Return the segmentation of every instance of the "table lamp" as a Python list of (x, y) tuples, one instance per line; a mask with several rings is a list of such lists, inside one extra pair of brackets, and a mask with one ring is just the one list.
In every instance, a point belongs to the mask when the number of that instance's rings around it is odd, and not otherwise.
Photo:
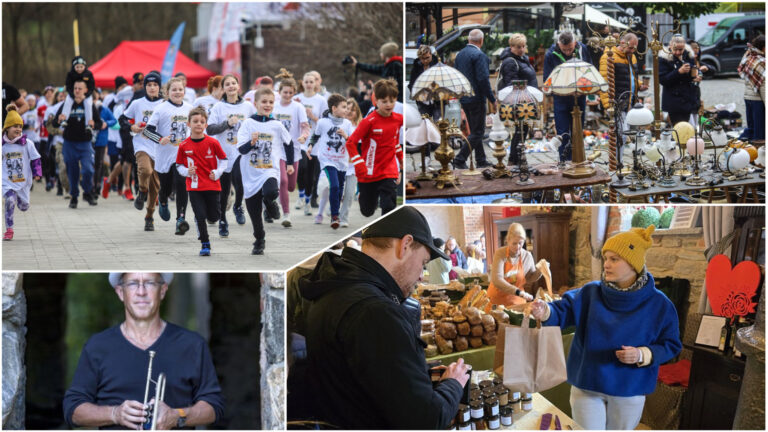
[(510, 148), (510, 153), (517, 150), (519, 157), (519, 172), (520, 177), (516, 184), (521, 185), (529, 185), (535, 183), (530, 177), (530, 173), (525, 152), (525, 127), (527, 122), (537, 120), (539, 116), (539, 102), (535, 96), (528, 89), (527, 82), (522, 80), (516, 80), (511, 83), (512, 90), (505, 95), (499, 110), (499, 115), (501, 120), (512, 122), (515, 126), (515, 135), (519, 136), (519, 141), (516, 149)]

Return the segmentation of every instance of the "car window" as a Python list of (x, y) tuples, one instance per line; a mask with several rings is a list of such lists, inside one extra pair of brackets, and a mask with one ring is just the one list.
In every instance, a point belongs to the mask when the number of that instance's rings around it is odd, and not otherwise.
[(747, 38), (747, 30), (745, 25), (741, 24), (733, 29), (732, 33), (728, 36), (727, 43), (730, 45), (735, 45), (746, 44)]

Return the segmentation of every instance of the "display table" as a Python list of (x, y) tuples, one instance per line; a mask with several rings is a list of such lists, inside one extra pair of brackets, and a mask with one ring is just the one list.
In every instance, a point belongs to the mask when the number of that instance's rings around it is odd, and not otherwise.
[[(533, 185), (516, 185), (518, 178), (504, 178), (488, 180), (481, 175), (468, 176), (462, 175), (465, 170), (453, 170), (455, 174), (463, 184), (456, 186), (446, 186), (442, 189), (437, 189), (435, 180), (422, 180), (417, 182), (421, 187), (416, 189), (415, 193), (407, 195), (405, 199), (449, 198), (453, 197), (525, 192), (531, 192), (543, 190), (562, 189), (561, 202), (564, 202), (564, 196), (575, 188), (611, 182), (610, 176), (597, 167), (595, 175), (587, 178), (575, 179), (563, 177), (561, 173), (547, 175), (531, 176), (534, 181)], [(408, 181), (414, 180), (421, 172), (407, 172)]]
[(562, 430), (582, 430), (583, 428), (572, 419), (554, 405), (546, 398), (538, 393), (533, 393), (533, 409), (530, 411), (515, 411), (513, 418), (513, 424), (509, 426), (501, 426), (501, 429), (512, 430), (540, 430), (541, 415), (548, 413), (552, 414), (553, 418), (549, 429), (555, 429), (555, 414), (559, 419), (561, 424)]
[[(656, 202), (669, 202), (669, 198), (672, 193), (676, 194), (713, 189), (723, 190), (729, 203), (735, 202), (732, 198), (733, 189), (738, 188), (743, 188), (744, 192), (738, 202), (743, 203), (747, 203), (748, 194), (754, 203), (759, 203), (759, 198), (757, 192), (765, 190), (765, 179), (754, 173), (751, 179), (746, 179), (730, 181), (726, 180), (724, 182), (713, 187), (708, 185), (702, 186), (692, 186), (686, 185), (677, 175), (672, 178), (678, 183), (673, 187), (664, 187), (654, 186), (644, 189), (632, 191), (627, 188), (610, 188), (617, 192), (622, 198), (628, 202), (635, 200), (649, 203), (652, 196)], [(710, 178), (712, 173), (704, 173), (703, 178)], [(712, 203), (712, 194), (710, 194), (707, 202)]]

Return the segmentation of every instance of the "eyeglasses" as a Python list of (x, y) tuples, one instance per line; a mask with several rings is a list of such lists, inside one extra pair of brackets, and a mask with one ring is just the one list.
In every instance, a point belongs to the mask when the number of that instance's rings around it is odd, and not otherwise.
[(123, 286), (133, 291), (137, 290), (141, 285), (148, 290), (152, 290), (160, 286), (162, 284), (158, 281), (152, 281), (152, 280), (140, 282), (142, 281), (138, 281), (133, 280), (122, 283), (122, 287)]

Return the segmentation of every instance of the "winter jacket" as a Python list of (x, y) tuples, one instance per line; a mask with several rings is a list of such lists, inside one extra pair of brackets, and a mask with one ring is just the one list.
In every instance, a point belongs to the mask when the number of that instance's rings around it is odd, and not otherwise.
[(454, 67), (466, 77), (470, 83), (474, 92), (474, 96), (465, 96), (460, 99), (461, 104), (466, 104), (485, 103), (486, 99), (494, 104), (496, 100), (491, 88), (489, 78), (489, 66), (490, 60), (486, 54), (478, 47), (468, 43), (456, 56), (454, 63)]
[(535, 69), (531, 64), (527, 56), (520, 57), (511, 52), (510, 48), (506, 47), (502, 52), (499, 57), (502, 62), (500, 68), (499, 77), (497, 83), (497, 91), (511, 85), (512, 81), (517, 80), (522, 80), (527, 81), (527, 86), (538, 87), (537, 77)]
[[(573, 58), (578, 58), (587, 63), (591, 63), (591, 57), (587, 46), (578, 41), (576, 47), (570, 57), (563, 54), (556, 43), (551, 46), (545, 55), (543, 70), (543, 79), (545, 83), (557, 65), (564, 63), (563, 58), (567, 61)], [(574, 105), (574, 100), (573, 96), (563, 96), (553, 95), (553, 107), (555, 111), (564, 111), (571, 112)], [(578, 103), (582, 111), (585, 111), (586, 101), (586, 96), (579, 96)]]
[[(625, 54), (617, 47), (613, 48), (615, 88), (614, 98), (617, 99), (626, 92), (630, 90), (631, 98), (630, 102), (627, 107), (627, 111), (632, 108), (637, 99), (637, 93), (639, 84), (636, 58), (633, 53), (629, 60)], [(608, 82), (608, 53), (604, 53), (600, 60), (600, 73)], [(604, 92), (600, 94), (603, 107), (608, 108), (610, 103), (608, 92)]]
[(398, 92), (398, 100), (402, 102), (403, 92), (403, 59), (399, 56), (390, 57), (384, 64), (373, 64), (357, 63), (356, 68), (365, 72), (381, 76), (385, 79), (392, 78), (397, 82)]
[(66, 89), (70, 97), (74, 98), (74, 83), (78, 80), (83, 80), (85, 83), (87, 88), (86, 93), (86, 97), (91, 96), (93, 91), (95, 88), (95, 82), (94, 77), (92, 73), (89, 69), (85, 69), (82, 74), (78, 74), (74, 69), (73, 65), (71, 69), (67, 74), (66, 79)]
[(427, 368), (418, 320), (419, 311), (406, 308), (406, 299), (390, 273), (371, 257), (352, 248), (345, 248), (340, 256), (327, 252), (320, 259), (312, 274), (299, 282), (300, 293), (310, 304), (307, 315), (307, 380), (315, 406), (313, 411), (319, 419), (344, 429), (447, 429), (458, 408), (463, 389), (457, 380), (447, 379), (433, 387)]
[[(70, 116), (67, 120), (67, 124), (62, 135), (65, 140), (75, 142), (83, 142), (90, 141), (94, 138), (92, 133), (88, 132), (86, 128), (85, 117), (85, 105), (84, 101), (79, 103), (73, 101), (72, 108)], [(102, 122), (98, 109), (95, 104), (92, 107), (93, 110), (92, 117), (94, 124), (93, 132), (100, 130)], [(64, 106), (62, 103), (55, 115), (52, 125), (56, 128), (60, 127), (59, 117), (62, 113)]]
[(94, 144), (95, 147), (103, 147), (107, 145), (108, 140), (109, 128), (116, 124), (117, 120), (114, 116), (111, 110), (105, 106), (101, 106), (100, 111), (100, 116), (103, 121), (107, 123), (107, 129), (99, 129), (96, 140)]
[(692, 69), (696, 64), (695, 55), (690, 47), (687, 44), (681, 59), (676, 58), (672, 54), (663, 51), (659, 52), (659, 81), (663, 88), (662, 90), (661, 109), (667, 112), (682, 112), (693, 113), (698, 111), (699, 101), (697, 88), (690, 73), (681, 74), (677, 71), (686, 63), (690, 64)]

